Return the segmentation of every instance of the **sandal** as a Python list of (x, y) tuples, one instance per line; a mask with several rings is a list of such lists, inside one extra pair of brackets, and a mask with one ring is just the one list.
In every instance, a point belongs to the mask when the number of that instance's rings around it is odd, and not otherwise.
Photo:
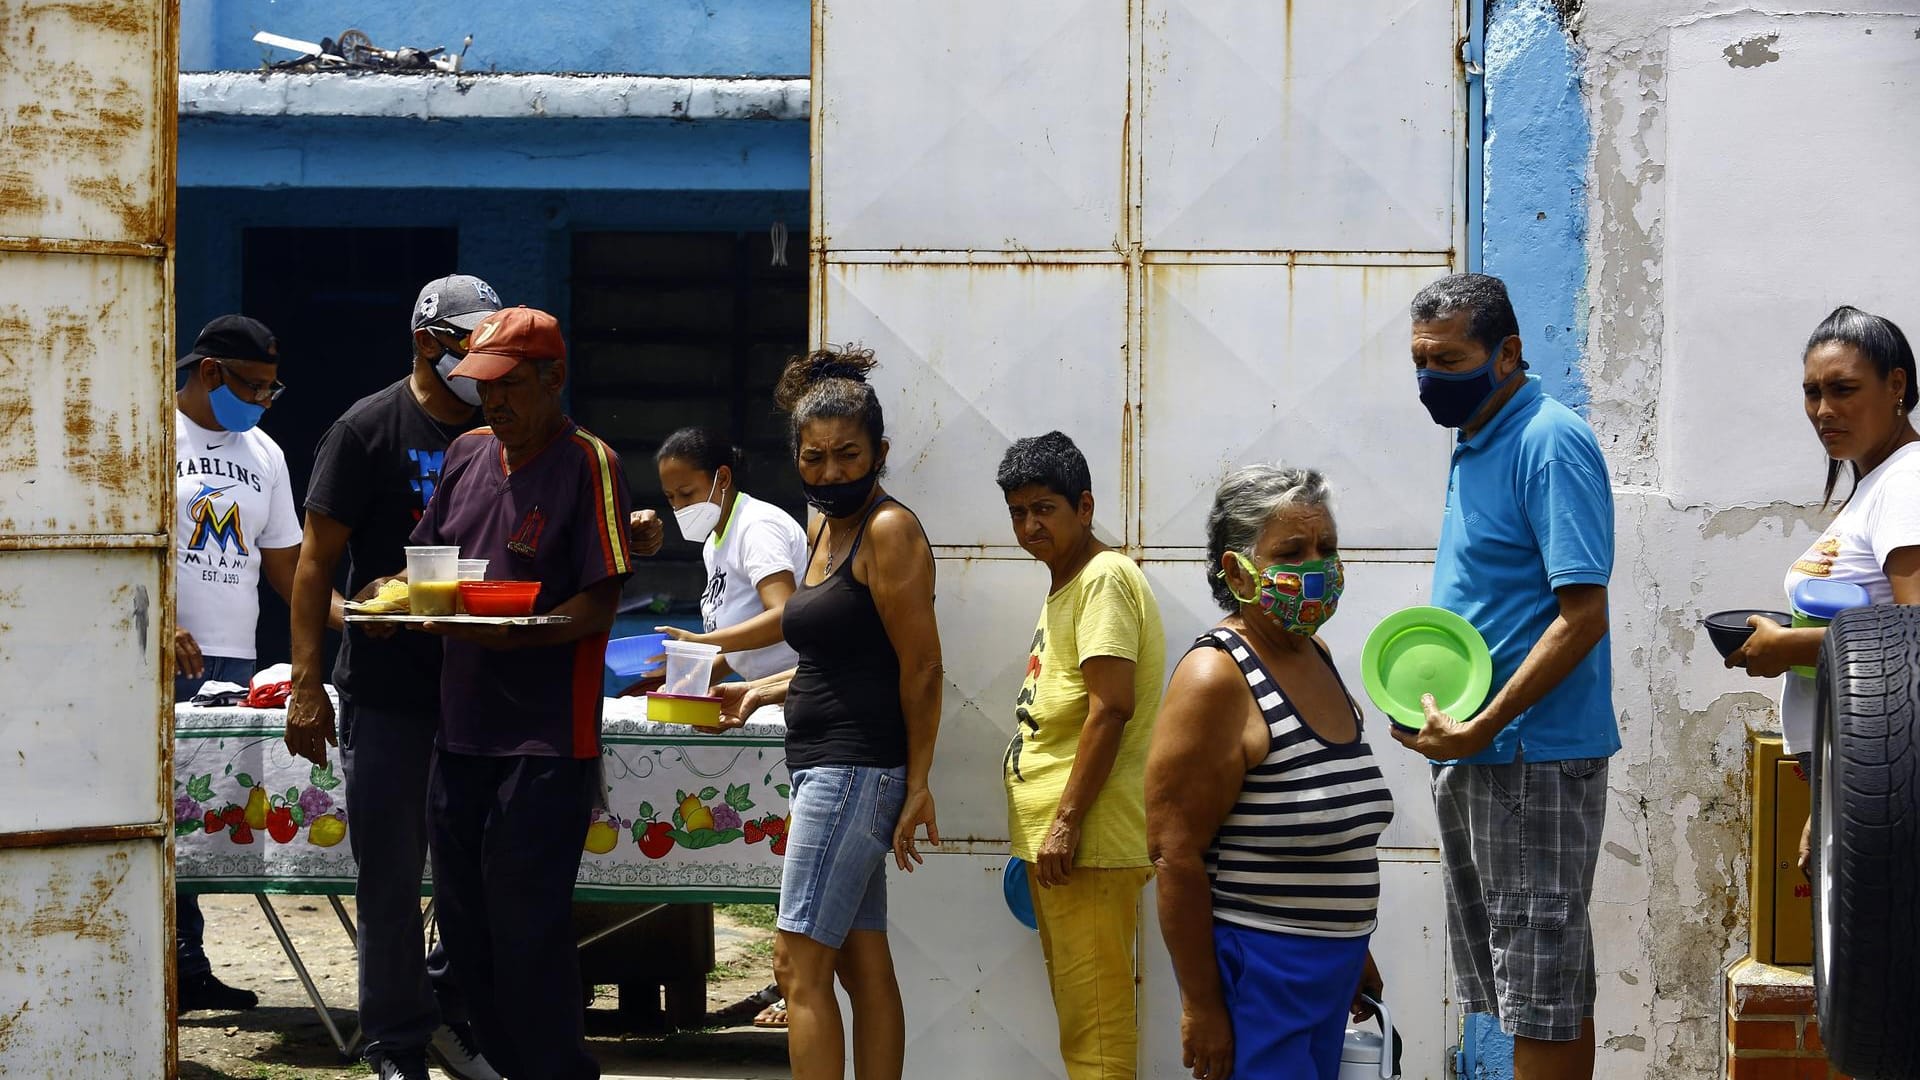
[(788, 1025), (787, 1008), (785, 1000), (783, 999), (770, 1005), (756, 1016), (753, 1021), (753, 1026), (757, 1028), (770, 1029), (785, 1029)]

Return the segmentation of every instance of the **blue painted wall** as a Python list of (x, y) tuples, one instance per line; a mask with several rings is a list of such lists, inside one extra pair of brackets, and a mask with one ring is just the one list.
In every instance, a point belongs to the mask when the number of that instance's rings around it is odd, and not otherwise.
[(1551, 395), (1582, 411), (1589, 398), (1580, 364), (1586, 335), (1585, 308), (1587, 207), (1585, 182), (1592, 138), (1581, 92), (1579, 54), (1550, 0), (1501, 0), (1489, 12), (1486, 41), (1487, 120), (1483, 246), (1484, 270), (1505, 279), (1515, 305), (1527, 359)]
[(1500, 1030), (1497, 1018), (1489, 1014), (1472, 1014), (1465, 1018), (1462, 1035), (1462, 1051), (1456, 1070), (1461, 1080), (1514, 1080), (1513, 1040)]
[(694, 122), (626, 119), (430, 121), (339, 117), (244, 118), (196, 116), (179, 120), (179, 185), (183, 187), (294, 188), (386, 188), (455, 187), (604, 190), (806, 190), (809, 183), (808, 126), (799, 121)]
[(292, 54), (253, 43), (252, 35), (260, 29), (312, 42), (358, 27), (382, 48), (444, 46), (457, 53), (466, 34), (475, 38), (465, 63), (468, 70), (754, 76), (806, 74), (810, 68), (810, 5), (808, 0), (541, 0), (537, 3), (467, 0), (181, 0), (181, 60), (184, 71), (257, 69), (264, 59), (285, 60)]
[[(1489, 10), (1486, 31), (1486, 125), (1482, 247), (1483, 271), (1503, 278), (1513, 300), (1528, 361), (1551, 395), (1583, 412), (1589, 399), (1582, 368), (1586, 304), (1587, 167), (1591, 146), (1591, 133), (1582, 94), (1580, 55), (1550, 0), (1498, 0)], [(1492, 1015), (1476, 1014), (1464, 1018), (1460, 1074), (1469, 1080), (1512, 1080), (1513, 1044)]]

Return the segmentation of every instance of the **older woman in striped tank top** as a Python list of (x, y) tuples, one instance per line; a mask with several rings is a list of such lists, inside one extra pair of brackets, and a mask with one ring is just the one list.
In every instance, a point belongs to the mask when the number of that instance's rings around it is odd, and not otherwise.
[(1316, 471), (1257, 464), (1232, 473), (1218, 489), (1208, 523), (1209, 585), (1227, 616), (1191, 647), (1171, 678), (1152, 740), (1146, 771), (1149, 848), (1158, 871), (1160, 923), (1181, 990), (1183, 1059), (1199, 1080), (1314, 1077), (1336, 1080), (1347, 1016), (1370, 1016), (1358, 993), (1379, 994), (1380, 979), (1368, 951), (1379, 895), (1377, 841), (1393, 814), (1391, 795), (1364, 737), (1361, 714), (1315, 631), (1334, 613), (1344, 581), (1326, 483)]

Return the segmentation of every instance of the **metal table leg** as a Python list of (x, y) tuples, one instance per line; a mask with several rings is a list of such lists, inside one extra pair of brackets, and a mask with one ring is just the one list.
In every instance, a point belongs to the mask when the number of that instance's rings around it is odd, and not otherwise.
[(350, 941), (357, 947), (357, 930), (355, 924), (338, 895), (328, 894), (327, 898)]
[(669, 905), (662, 903), (647, 906), (638, 912), (612, 925), (595, 931), (580, 939), (575, 947), (581, 951), (593, 944), (633, 925), (665, 909)]
[[(328, 894), (327, 898), (349, 940), (354, 945), (357, 960), (359, 950), (356, 927), (352, 918), (346, 910), (339, 896), (334, 894)], [(364, 1032), (364, 1024), (357, 1022), (352, 1033), (348, 1038), (345, 1052), (349, 1055), (359, 1046)]]
[(352, 1044), (343, 1037), (329, 1010), (266, 894), (258, 893), (256, 897), (285, 954), (293, 967), (309, 998), (315, 1011), (343, 1057), (350, 1055), (352, 1047), (358, 1040), (358, 1032)]

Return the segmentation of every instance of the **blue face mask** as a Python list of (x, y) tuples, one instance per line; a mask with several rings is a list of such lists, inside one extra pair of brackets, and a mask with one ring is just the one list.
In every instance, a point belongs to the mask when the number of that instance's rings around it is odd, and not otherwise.
[[(1496, 383), (1494, 375), (1495, 364), (1504, 344), (1504, 337), (1492, 350), (1487, 361), (1479, 367), (1463, 372), (1442, 372), (1428, 367), (1416, 370), (1420, 399), (1436, 423), (1444, 427), (1459, 428), (1470, 422), (1485, 402), (1506, 383)], [(1526, 366), (1523, 361), (1507, 381), (1519, 375)]]
[(254, 429), (266, 411), (265, 405), (241, 401), (224, 382), (210, 393), (209, 400), (215, 418), (224, 430), (237, 433)]

